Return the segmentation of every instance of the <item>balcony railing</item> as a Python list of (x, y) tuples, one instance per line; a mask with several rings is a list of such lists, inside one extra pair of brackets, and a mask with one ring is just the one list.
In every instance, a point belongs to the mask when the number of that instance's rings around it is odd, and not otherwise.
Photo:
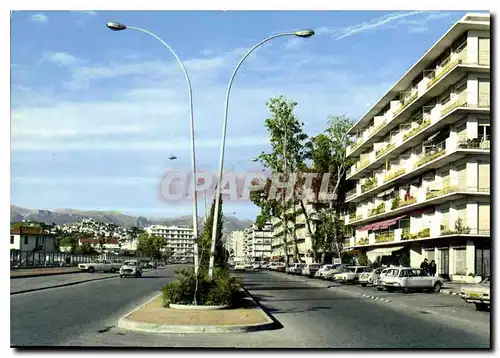
[(369, 216), (373, 216), (378, 215), (384, 213), (385, 213), (386, 210), (385, 203), (381, 203), (376, 207), (370, 210)]
[(370, 164), (370, 159), (368, 158), (361, 160), (357, 163), (356, 167), (357, 171), (361, 170), (362, 169), (368, 165)]
[(406, 168), (399, 168), (401, 169), (397, 169), (386, 174), (385, 178), (384, 179), (384, 183), (385, 183), (394, 179), (406, 173)]
[(361, 238), (363, 239), (358, 239), (356, 243), (358, 244), (356, 245), (367, 245), (369, 243), (369, 239), (367, 238)]
[(433, 85), (440, 79), (443, 77), (454, 68), (454, 67), (463, 62), (463, 58), (456, 58), (453, 60), (449, 60), (449, 61), (445, 66), (441, 67), (438, 71), (434, 70), (434, 75), (429, 81), (427, 84), (427, 89), (428, 89)]
[(371, 177), (371, 178), (366, 179), (365, 183), (361, 185), (361, 192), (363, 193), (373, 188), (377, 185), (377, 180), (375, 177)]
[(346, 199), (349, 200), (357, 195), (357, 189), (355, 188), (351, 190), (346, 193)]
[(358, 139), (355, 143), (350, 146), (348, 152), (351, 153), (371, 138), (371, 136), (384, 126), (387, 124), (387, 120), (384, 120), (384, 121), (376, 126), (372, 126), (365, 131), (368, 133), (368, 137), (369, 138), (365, 139), (362, 137)]
[(375, 233), (375, 242), (379, 243), (382, 242), (390, 242), (395, 240), (395, 234), (393, 230), (388, 231), (380, 232)]
[(437, 144), (428, 152), (422, 155), (420, 159), (415, 162), (414, 167), (415, 168), (417, 168), (444, 155), (446, 154), (446, 150), (445, 141), (444, 141)]
[(413, 240), (421, 238), (425, 238), (430, 237), (430, 228), (425, 228), (416, 233), (411, 234), (409, 231), (409, 229), (407, 230), (403, 230), (401, 238), (401, 240)]
[(417, 127), (413, 128), (403, 135), (403, 141), (405, 141), (420, 132), (431, 124), (431, 120), (429, 119), (423, 119), (422, 121)]
[[(395, 117), (396, 116), (401, 112), (411, 103), (418, 97), (418, 91), (409, 91), (407, 92), (403, 92), (400, 94), (402, 98), (400, 101), (401, 105), (397, 110), (393, 112), (393, 116)], [(406, 93), (410, 92), (410, 94)]]
[(377, 159), (381, 156), (394, 148), (395, 148), (396, 144), (394, 143), (389, 143), (389, 144), (385, 146), (377, 151), (376, 152), (376, 157)]
[(458, 148), (463, 149), (479, 149), (490, 150), (490, 143), (489, 136), (485, 137), (487, 138), (478, 138), (466, 139), (459, 141), (458, 146)]
[(350, 222), (354, 221), (361, 220), (363, 216), (362, 215), (362, 214), (351, 213), (350, 215), (349, 213), (349, 220)]
[(402, 199), (398, 196), (397, 197), (392, 199), (391, 208), (393, 210), (410, 205), (414, 204), (417, 202), (417, 198), (415, 197), (411, 197), (404, 200), (400, 200)]

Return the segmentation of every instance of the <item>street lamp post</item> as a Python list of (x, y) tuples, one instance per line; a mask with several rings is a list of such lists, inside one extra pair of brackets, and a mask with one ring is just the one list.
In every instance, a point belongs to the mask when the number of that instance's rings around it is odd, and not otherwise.
[[(222, 137), (219, 164), (219, 183), (222, 180), (225, 144), (227, 124), (229, 97), (233, 80), (239, 68), (246, 58), (257, 48), (268, 41), (283, 36), (296, 36), (304, 38), (312, 37), (315, 31), (307, 29), (294, 32), (281, 33), (273, 35), (263, 40), (250, 49), (242, 58), (237, 65), (229, 81), (226, 94), (223, 125), (222, 132)], [(217, 185), (215, 203), (214, 218), (212, 232), (211, 251), (210, 255), (209, 276), (213, 280), (214, 260), (215, 244), (217, 233), (218, 210), (220, 203), (220, 192), (221, 190), (220, 185)]]
[(188, 88), (190, 112), (190, 125), (191, 147), (192, 176), (194, 183), (194, 190), (192, 204), (192, 210), (193, 230), (195, 243), (194, 248), (194, 264), (195, 274), (198, 274), (199, 265), (198, 248), (196, 243), (198, 235), (197, 198), (196, 187), (197, 183), (196, 168), (195, 145), (194, 117), (192, 91), (191, 84), (188, 73), (184, 65), (173, 49), (157, 35), (147, 30), (138, 27), (128, 26), (120, 23), (112, 22), (108, 22), (105, 26), (114, 31), (120, 31), (128, 29), (135, 30), (145, 33), (155, 38), (167, 48), (173, 55), (181, 67), (183, 72), (184, 73)]

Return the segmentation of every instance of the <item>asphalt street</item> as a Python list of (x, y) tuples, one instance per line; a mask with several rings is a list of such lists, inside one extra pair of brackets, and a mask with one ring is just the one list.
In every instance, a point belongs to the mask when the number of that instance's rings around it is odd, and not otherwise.
[[(468, 310), (461, 320), (454, 320), (455, 313), (446, 314), (412, 307), (412, 300), (425, 300), (424, 296), (405, 295), (411, 304), (405, 306), (369, 299), (347, 289), (337, 288), (316, 287), (292, 277), (263, 271), (242, 274), (245, 286), (261, 303), (266, 309), (283, 326), (273, 330), (244, 333), (212, 334), (158, 334), (140, 333), (113, 328), (99, 334), (96, 328), (81, 330), (82, 334), (73, 336), (60, 344), (74, 346), (103, 346), (188, 347), (282, 348), (490, 348), (490, 317), (488, 312), (477, 312), (469, 305), (462, 306), (457, 297), (453, 297), (456, 301), (449, 301), (452, 297), (438, 294), (427, 294), (427, 300), (435, 305), (449, 306), (455, 310)], [(99, 326), (114, 325), (110, 320)], [(467, 317), (477, 317), (473, 320), (468, 322)]]
[[(184, 266), (172, 265), (162, 269), (154, 270), (144, 273), (142, 278), (113, 278), (88, 282), (66, 287), (56, 288), (51, 288), (39, 291), (18, 294), (11, 296), (11, 346), (58, 346), (62, 342), (84, 333), (92, 332), (100, 334), (116, 324), (118, 319), (159, 292), (163, 285), (173, 279), (175, 270)], [(57, 285), (64, 279), (59, 276), (48, 276), (40, 279), (46, 287), (51, 280)], [(23, 280), (34, 281), (30, 279), (14, 279), (16, 286)], [(72, 281), (80, 274), (70, 274)]]

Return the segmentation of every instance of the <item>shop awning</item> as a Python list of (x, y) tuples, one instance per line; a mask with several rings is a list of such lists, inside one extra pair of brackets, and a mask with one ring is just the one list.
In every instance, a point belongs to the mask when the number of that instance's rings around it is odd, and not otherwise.
[(367, 252), (367, 256), (369, 260), (373, 262), (379, 256), (390, 256), (393, 252), (398, 251), (404, 248), (404, 246), (395, 246), (397, 247), (392, 247), (378, 248)]
[(374, 223), (366, 225), (360, 228), (359, 231), (370, 230), (376, 230), (380, 229), (387, 228), (395, 224), (399, 220), (407, 216), (403, 215), (395, 218), (393, 218), (379, 222)]

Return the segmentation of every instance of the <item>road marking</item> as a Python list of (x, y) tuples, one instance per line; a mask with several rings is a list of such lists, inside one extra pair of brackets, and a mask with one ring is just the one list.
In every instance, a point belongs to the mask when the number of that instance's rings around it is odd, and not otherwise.
[(386, 299), (374, 296), (363, 294), (359, 294), (362, 296), (372, 299), (381, 301), (389, 303), (392, 301)]

